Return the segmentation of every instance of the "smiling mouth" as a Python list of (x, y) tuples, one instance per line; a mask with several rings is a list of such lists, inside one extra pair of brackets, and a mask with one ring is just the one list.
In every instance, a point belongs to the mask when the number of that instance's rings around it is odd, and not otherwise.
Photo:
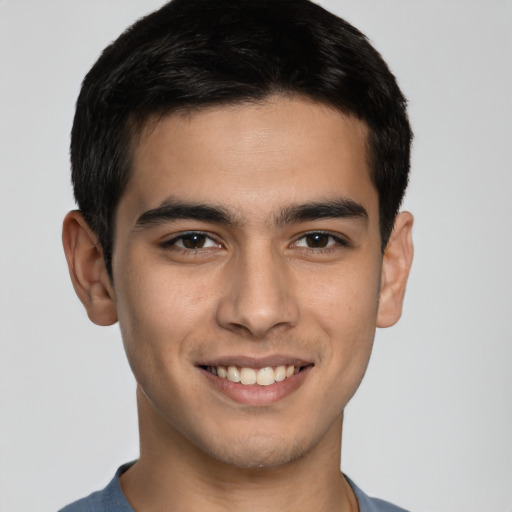
[(274, 367), (269, 366), (261, 368), (256, 368), (236, 366), (232, 365), (228, 366), (201, 366), (202, 369), (221, 379), (224, 379), (234, 383), (239, 383), (246, 386), (269, 386), (278, 382), (282, 382), (312, 366), (312, 364), (308, 364), (303, 366), (287, 365), (282, 365)]

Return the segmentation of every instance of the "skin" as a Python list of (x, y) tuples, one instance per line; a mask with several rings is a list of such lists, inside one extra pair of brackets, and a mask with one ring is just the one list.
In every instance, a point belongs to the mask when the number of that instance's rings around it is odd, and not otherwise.
[[(399, 319), (412, 255), (412, 215), (401, 212), (384, 255), (381, 251), (377, 192), (370, 179), (366, 150), (367, 128), (363, 122), (302, 98), (273, 97), (262, 103), (213, 108), (186, 114), (173, 114), (148, 124), (134, 151), (133, 174), (117, 208), (112, 284), (109, 279), (97, 239), (78, 212), (69, 213), (64, 223), (63, 240), (74, 286), (92, 321), (104, 326), (119, 320), (127, 356), (137, 381), (141, 445), (140, 460), (120, 479), (125, 494), (135, 510), (201, 510), (273, 511), (278, 510), (357, 511), (357, 500), (339, 470), (343, 410), (362, 380), (369, 359), (376, 327), (389, 327)], [(276, 402), (245, 405), (229, 398), (213, 386), (198, 365), (221, 358), (244, 357), (255, 359), (277, 355), (309, 362), (311, 367), (298, 388)], [(142, 222), (146, 213), (178, 200), (222, 209), (230, 222), (181, 218)], [(282, 211), (312, 203), (330, 203), (346, 199), (362, 207), (367, 214), (326, 218), (283, 218)]]

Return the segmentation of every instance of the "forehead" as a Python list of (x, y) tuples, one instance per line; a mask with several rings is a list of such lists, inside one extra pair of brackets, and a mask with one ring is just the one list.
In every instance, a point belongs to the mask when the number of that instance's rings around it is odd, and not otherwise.
[(149, 122), (143, 131), (134, 149), (132, 175), (119, 206), (119, 211), (132, 212), (133, 217), (145, 209), (154, 208), (170, 197), (219, 204), (231, 210), (238, 216), (275, 215), (278, 210), (291, 204), (327, 200), (341, 196), (349, 198), (364, 205), (370, 214), (377, 212), (377, 193), (371, 181), (367, 153), (367, 126), (356, 118), (344, 115), (332, 108), (303, 98), (273, 97), (263, 102), (215, 107), (184, 113), (174, 113)]

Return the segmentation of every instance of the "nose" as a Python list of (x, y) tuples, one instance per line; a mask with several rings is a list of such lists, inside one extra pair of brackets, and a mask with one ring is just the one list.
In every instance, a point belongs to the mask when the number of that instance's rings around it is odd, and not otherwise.
[(257, 339), (263, 338), (273, 330), (292, 327), (297, 324), (299, 317), (299, 308), (293, 291), (294, 289), (289, 270), (279, 256), (268, 250), (253, 250), (238, 255), (227, 267), (224, 281), (227, 285), (218, 304), (217, 321), (224, 328), (237, 333)]

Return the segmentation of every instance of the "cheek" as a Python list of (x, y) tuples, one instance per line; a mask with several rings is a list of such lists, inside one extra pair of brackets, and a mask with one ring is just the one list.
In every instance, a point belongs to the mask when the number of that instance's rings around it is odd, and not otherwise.
[(330, 398), (325, 403), (331, 403), (332, 407), (341, 410), (355, 392), (363, 377), (369, 361), (375, 333), (379, 294), (379, 268), (378, 263), (364, 268), (331, 272), (329, 283), (321, 286), (318, 283), (308, 300), (308, 307), (312, 320), (325, 334), (328, 341), (321, 353), (322, 372), (320, 377)]
[(145, 368), (149, 367), (151, 371), (167, 366), (182, 357), (187, 347), (187, 339), (208, 321), (212, 297), (211, 290), (200, 283), (201, 278), (190, 273), (171, 272), (168, 265), (145, 265), (141, 262), (130, 262), (129, 269), (137, 269), (137, 272), (123, 272), (120, 265), (118, 275), (115, 277), (118, 315), (124, 344), (130, 364)]
[(375, 331), (379, 297), (379, 284), (380, 268), (377, 262), (369, 262), (368, 264), (346, 268), (328, 270), (324, 275), (312, 275), (308, 286), (303, 288), (307, 291), (302, 300), (305, 305), (305, 309), (317, 320), (330, 339), (344, 338), (343, 346), (352, 339), (357, 339)]

